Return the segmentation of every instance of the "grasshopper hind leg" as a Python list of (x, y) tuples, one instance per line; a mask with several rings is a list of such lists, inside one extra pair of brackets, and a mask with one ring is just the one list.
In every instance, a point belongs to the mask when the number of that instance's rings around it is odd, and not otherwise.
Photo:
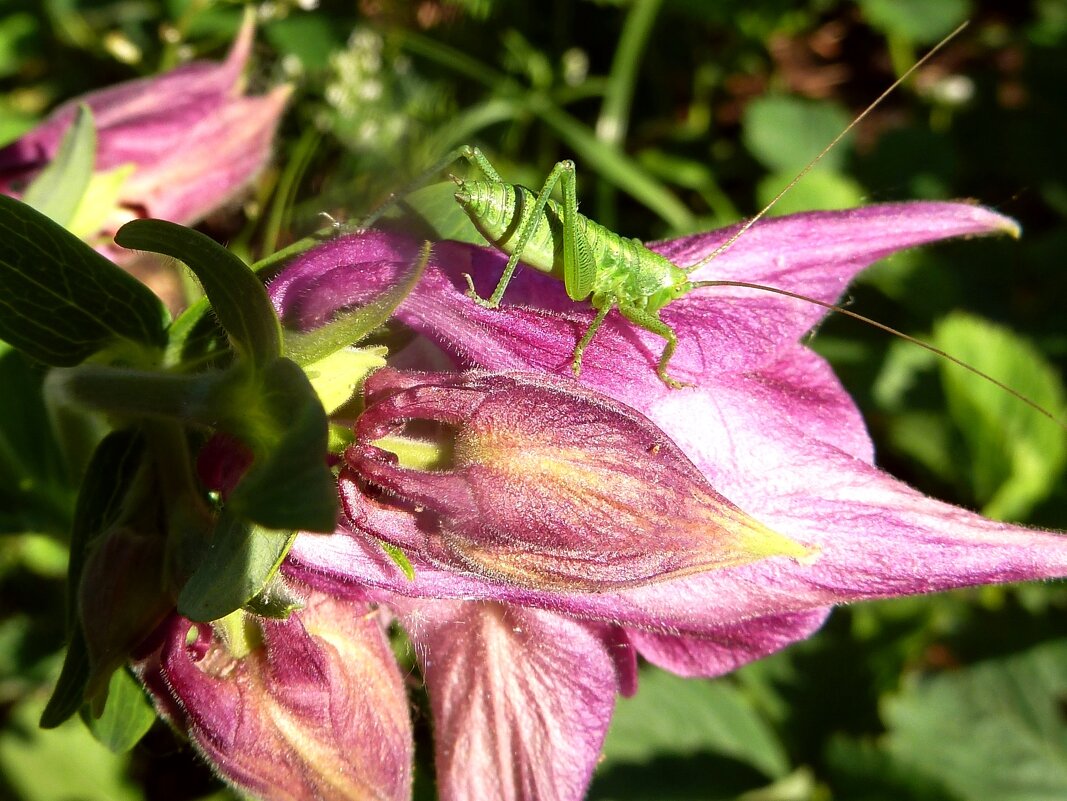
[(634, 307), (620, 304), (618, 308), (625, 318), (639, 327), (663, 338), (666, 342), (657, 365), (657, 375), (669, 387), (676, 389), (693, 386), (693, 384), (676, 380), (667, 373), (667, 366), (677, 346), (677, 337), (674, 331), (669, 325), (662, 321), (657, 313)]

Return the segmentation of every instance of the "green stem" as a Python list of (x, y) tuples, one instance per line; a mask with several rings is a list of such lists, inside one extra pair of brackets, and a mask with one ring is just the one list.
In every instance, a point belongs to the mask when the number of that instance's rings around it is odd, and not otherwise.
[[(216, 426), (221, 418), (218, 390), (234, 377), (228, 373), (178, 375), (139, 371), (96, 365), (83, 365), (75, 368), (53, 370), (50, 377), (51, 389), (62, 403), (74, 406), (80, 405), (113, 414), (197, 423)], [(233, 400), (229, 397), (228, 408), (233, 406)]]
[[(636, 79), (636, 73), (663, 0), (636, 0), (627, 15), (619, 44), (615, 52), (600, 113), (595, 130), (598, 140), (614, 148), (620, 148), (626, 138)], [(614, 212), (616, 203), (616, 190), (608, 181), (601, 179), (597, 186), (597, 207), (601, 216), (601, 223), (610, 228), (615, 228)]]
[(277, 184), (275, 195), (266, 224), (266, 231), (263, 237), (262, 252), (272, 252), (275, 248), (281, 232), (288, 224), (291, 211), (300, 181), (307, 169), (322, 137), (321, 133), (315, 126), (309, 126), (293, 147), (289, 158)]
[(663, 0), (636, 0), (628, 13), (614, 57), (600, 114), (596, 126), (597, 139), (605, 143), (618, 147), (625, 140), (635, 85), (636, 71), (642, 59)]
[(460, 51), (411, 32), (398, 32), (402, 45), (410, 51), (486, 86), (495, 94), (515, 98), (515, 102), (555, 131), (579, 159), (589, 164), (607, 180), (626, 192), (659, 216), (674, 229), (689, 230), (693, 224), (693, 215), (665, 186), (654, 179), (635, 162), (618, 148), (605, 146), (590, 128), (565, 111), (551, 98), (545, 94), (528, 92), (517, 82)]

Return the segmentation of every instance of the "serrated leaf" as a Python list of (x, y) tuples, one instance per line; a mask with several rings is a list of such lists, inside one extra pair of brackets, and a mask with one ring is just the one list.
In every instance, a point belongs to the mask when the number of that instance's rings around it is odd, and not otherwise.
[[(967, 444), (972, 487), (987, 516), (1021, 520), (1057, 486), (1067, 460), (1067, 431), (1000, 387), (943, 360), (941, 373), (950, 412)], [(969, 315), (954, 313), (935, 328), (934, 343), (947, 352), (1004, 383), (1062, 420), (1065, 392), (1055, 372), (1033, 347), (1006, 329)]]
[(335, 482), (326, 461), (328, 436), (328, 426), (325, 411), (306, 375), (289, 359), (280, 358), (264, 369), (257, 385), (260, 414), (251, 420), (234, 420), (240, 425), (234, 432), (252, 448), (256, 458), (252, 467), (242, 479), (228, 500), (226, 509), (268, 528), (330, 532), (335, 529), (338, 503)]
[(262, 282), (239, 258), (207, 236), (178, 224), (161, 220), (136, 220), (122, 226), (114, 240), (123, 247), (160, 253), (181, 260), (190, 268), (200, 281), (216, 315), (229, 336), (236, 352), (258, 366), (267, 364), (281, 353), (281, 331), (280, 324)]
[(724, 681), (700, 681), (674, 676), (664, 671), (654, 670), (641, 673), (639, 692), (632, 698), (620, 700), (604, 745), (604, 761), (609, 762), (645, 762), (658, 757), (690, 755), (702, 752), (720, 754), (748, 764), (770, 778), (782, 778), (790, 771), (789, 759), (783, 746), (767, 722), (762, 719), (734, 686)]
[(91, 111), (83, 104), (78, 110), (71, 126), (63, 136), (55, 157), (39, 174), (26, 189), (23, 195), (23, 201), (62, 226), (69, 227), (91, 180), (95, 163), (96, 143), (96, 133)]
[(191, 620), (205, 622), (221, 618), (242, 607), (263, 590), (277, 571), (295, 536), (294, 532), (268, 529), (251, 523), (227, 509), (222, 512), (198, 566), (181, 591), (178, 600), (178, 612)]
[(1062, 700), (1067, 694), (1067, 641), (1059, 640), (1012, 657), (991, 660), (918, 682), (887, 703), (884, 715), (888, 728), (887, 749), (897, 760), (922, 772), (951, 790), (960, 801), (1057, 801), (1067, 797), (1067, 729), (1062, 714)]
[(109, 684), (106, 704), (100, 717), (96, 718), (84, 713), (83, 718), (97, 740), (115, 754), (126, 752), (135, 746), (149, 730), (157, 718), (156, 712), (138, 681), (132, 676), (127, 668), (121, 667), (112, 674)]
[(165, 346), (167, 314), (160, 300), (145, 286), (44, 215), (25, 204), (6, 196), (0, 196), (0, 315), (0, 338), (40, 361), (53, 366), (73, 366), (106, 347), (122, 340), (156, 348)]

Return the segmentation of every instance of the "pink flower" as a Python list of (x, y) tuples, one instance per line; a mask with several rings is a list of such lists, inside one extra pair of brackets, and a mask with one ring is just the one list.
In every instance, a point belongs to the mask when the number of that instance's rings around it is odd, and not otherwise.
[(262, 96), (247, 96), (241, 92), (241, 75), (250, 53), (254, 29), (250, 21), (244, 25), (224, 63), (193, 62), (157, 76), (123, 83), (67, 101), (40, 125), (0, 151), (0, 191), (15, 195), (54, 157), (81, 104), (90, 107), (97, 131), (96, 174), (127, 168), (131, 170), (117, 189), (116, 206), (102, 227), (108, 236), (122, 223), (134, 217), (154, 217), (192, 225), (239, 195), (264, 167), (270, 155), (272, 140), (290, 91), (288, 87), (279, 87)]
[(174, 614), (142, 648), (136, 663), (139, 674), (165, 717), (187, 732), (194, 745), (228, 781), (262, 799), (316, 799), (401, 801), (411, 795), (413, 744), (404, 686), (378, 616), (363, 602), (337, 599), (309, 590), (304, 607), (284, 622), (246, 617), (198, 626)]
[[(334, 535), (300, 535), (283, 569), (288, 579), (340, 598), (376, 601), (392, 610), (413, 641), (433, 710), (439, 791), (442, 799), (580, 799), (589, 783), (618, 694), (636, 691), (636, 655), (684, 676), (715, 676), (812, 634), (835, 603), (1067, 574), (1067, 538), (993, 521), (922, 495), (874, 467), (871, 443), (857, 410), (826, 364), (798, 341), (824, 314), (821, 308), (749, 289), (717, 288), (691, 294), (667, 306), (662, 316), (680, 334), (671, 374), (697, 386), (672, 391), (655, 374), (662, 341), (612, 314), (586, 352), (580, 383), (569, 376), (571, 353), (593, 310), (567, 300), (561, 284), (531, 270), (520, 270), (499, 311), (482, 309), (465, 297), (463, 273), (471, 273), (482, 292), (498, 278), (505, 257), (486, 248), (441, 242), (425, 274), (396, 315), (424, 338), (393, 361), (407, 368), (451, 363), (454, 374), (384, 372), (372, 378), (340, 481), (348, 520)], [(693, 278), (758, 282), (832, 302), (861, 268), (895, 250), (947, 237), (1014, 231), (1012, 222), (980, 207), (918, 202), (764, 221)], [(304, 255), (270, 286), (276, 305), (289, 325), (309, 329), (395, 284), (417, 257), (420, 245), (393, 234), (373, 233), (332, 241)], [(379, 437), (402, 432), (409, 421), (416, 430), (442, 424), (453, 445), (451, 459), (429, 471), (394, 462)], [(697, 262), (731, 234), (725, 230), (662, 243), (654, 247), (682, 266)], [(408, 576), (382, 542), (410, 559), (415, 576)]]

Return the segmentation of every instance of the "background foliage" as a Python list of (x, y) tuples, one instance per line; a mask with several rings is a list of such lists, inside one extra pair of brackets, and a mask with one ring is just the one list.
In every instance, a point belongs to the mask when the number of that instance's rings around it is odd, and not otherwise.
[[(938, 344), (1030, 395), (1062, 417), (1067, 338), (1062, 306), (1067, 294), (1067, 160), (1061, 150), (1067, 123), (1062, 84), (1067, 58), (1067, 2), (968, 0), (655, 0), (522, 3), (485, 0), (384, 2), (262, 2), (254, 84), (291, 81), (298, 87), (271, 170), (257, 194), (202, 227), (244, 255), (263, 255), (318, 226), (321, 211), (345, 219), (370, 211), (455, 145), (472, 142), (485, 147), (506, 177), (537, 187), (556, 159), (575, 157), (583, 212), (627, 235), (649, 239), (726, 224), (754, 212), (918, 56), (965, 18), (972, 24), (909, 84), (892, 95), (777, 206), (779, 212), (913, 198), (974, 198), (1021, 221), (1023, 239), (949, 244), (899, 256), (869, 271), (852, 293), (853, 309)], [(636, 698), (621, 702), (590, 797), (596, 799), (828, 799), (953, 801), (1067, 798), (1067, 629), (1063, 585), (980, 590), (838, 610), (818, 637), (716, 682), (686, 681), (649, 669)], [(9, 350), (0, 353), (0, 717), (0, 797), (29, 801), (230, 798), (188, 749), (159, 723), (132, 752), (114, 755), (76, 724), (44, 734), (34, 726), (58, 668), (63, 636), (65, 541), (76, 483), (64, 471), (39, 400), (40, 374)], [(933, 494), (1004, 518), (1066, 528), (1065, 443), (1034, 438), (1032, 411), (915, 348), (840, 318), (824, 324), (812, 344), (830, 357), (867, 416), (883, 466)], [(240, 4), (204, 0), (0, 0), (0, 142), (15, 138), (65, 97), (170, 67), (191, 56), (219, 57), (240, 21)], [(427, 736), (421, 737), (419, 797), (433, 798)]]

